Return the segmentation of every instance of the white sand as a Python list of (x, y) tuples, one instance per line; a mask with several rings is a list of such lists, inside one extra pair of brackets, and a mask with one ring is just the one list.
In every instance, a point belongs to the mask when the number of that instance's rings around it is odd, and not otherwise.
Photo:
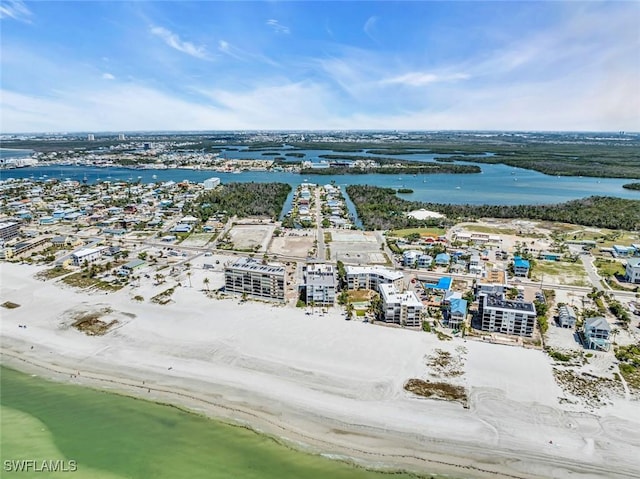
[[(575, 405), (559, 405), (558, 397), (564, 395), (553, 380), (549, 359), (540, 351), (461, 340), (439, 341), (435, 335), (344, 320), (337, 308), (326, 316), (304, 314), (304, 310), (253, 302), (239, 304), (238, 299), (212, 300), (201, 293), (202, 278), (192, 278), (194, 288), (177, 288), (173, 303), (163, 306), (130, 300), (140, 289), (125, 289), (113, 294), (87, 294), (32, 278), (37, 269), (23, 265), (1, 264), (0, 302), (12, 301), (22, 306), (14, 310), (2, 309), (2, 363), (48, 377), (122, 391), (148, 398), (178, 403), (210, 415), (249, 424), (257, 430), (279, 436), (303, 448), (380, 467), (404, 467), (420, 471), (466, 477), (637, 477), (640, 471), (640, 404), (620, 399), (614, 406), (591, 413)], [(471, 397), (469, 410), (459, 404), (412, 397), (401, 388), (409, 377), (429, 378), (426, 360), (438, 348), (463, 357), (465, 374), (451, 381), (467, 386)], [(103, 337), (90, 337), (69, 327), (68, 309), (95, 307), (108, 304), (122, 324)], [(148, 285), (143, 287), (145, 299), (154, 293)], [(80, 377), (70, 380), (70, 373), (80, 371)], [(155, 293), (168, 288), (162, 284)]]
[(415, 210), (407, 213), (407, 216), (409, 216), (419, 220), (422, 220), (430, 218), (442, 218), (446, 217), (443, 214), (436, 212), (424, 209), (418, 209), (420, 210)]

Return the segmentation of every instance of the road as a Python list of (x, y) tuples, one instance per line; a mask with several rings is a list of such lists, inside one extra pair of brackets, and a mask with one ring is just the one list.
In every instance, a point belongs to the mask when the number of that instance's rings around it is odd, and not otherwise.
[(580, 255), (580, 258), (591, 283), (597, 290), (604, 290), (601, 279), (593, 263), (593, 258), (589, 255)]
[(322, 207), (321, 202), (320, 187), (317, 186), (315, 189), (315, 202), (316, 216), (317, 234), (317, 238), (316, 259), (320, 261), (325, 261), (326, 256), (325, 254), (324, 231), (322, 227)]

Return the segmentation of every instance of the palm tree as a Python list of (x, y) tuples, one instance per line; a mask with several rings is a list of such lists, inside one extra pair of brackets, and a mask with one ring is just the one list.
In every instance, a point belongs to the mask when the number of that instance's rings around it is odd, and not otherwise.
[(618, 334), (619, 334), (620, 330), (617, 328), (613, 328), (613, 329), (611, 332), (612, 340), (612, 344), (615, 344), (615, 339)]
[(354, 310), (354, 307), (352, 303), (348, 303), (346, 307), (347, 319), (352, 319)]
[(190, 289), (192, 287), (191, 282), (191, 278), (190, 280), (192, 273), (191, 271), (187, 271), (186, 275), (187, 275), (189, 281), (189, 285)]
[(208, 277), (205, 277), (203, 281), (203, 285), (204, 284), (207, 291), (208, 293), (209, 291), (209, 285), (210, 281)]

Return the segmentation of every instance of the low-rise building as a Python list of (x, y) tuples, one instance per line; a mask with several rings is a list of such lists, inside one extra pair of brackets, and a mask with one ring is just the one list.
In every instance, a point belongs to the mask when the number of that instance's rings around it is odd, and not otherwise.
[(490, 294), (497, 295), (504, 295), (509, 288), (505, 271), (496, 269), (493, 269), (486, 272), (482, 278), (477, 281), (475, 294), (478, 296)]
[(640, 284), (640, 258), (631, 258), (626, 261), (625, 272), (625, 277), (626, 281), (636, 284)]
[(408, 267), (415, 268), (428, 268), (432, 265), (433, 261), (433, 257), (422, 252), (418, 250), (408, 250), (403, 252), (402, 259), (403, 257), (403, 265)]
[(468, 267), (469, 269), (469, 273), (474, 274), (481, 274), (483, 270), (483, 266), (482, 265), (480, 256), (476, 254), (470, 255)]
[(613, 256), (618, 257), (628, 257), (633, 256), (636, 252), (636, 251), (635, 247), (631, 246), (618, 245), (614, 245), (612, 249)]
[(264, 264), (257, 260), (250, 258), (242, 258), (225, 266), (225, 291), (231, 293), (245, 294), (253, 297), (272, 300), (284, 301), (285, 297), (285, 268), (282, 266)]
[(610, 347), (610, 341), (611, 327), (604, 317), (594, 317), (585, 319), (584, 324), (583, 331), (585, 342), (585, 346), (589, 349), (598, 349), (608, 351)]
[(83, 248), (71, 254), (72, 262), (74, 266), (84, 266), (85, 262), (88, 264), (94, 263), (100, 259), (102, 255), (101, 249), (95, 248)]
[(305, 274), (305, 296), (307, 304), (314, 304), (320, 306), (333, 306), (336, 297), (337, 283), (337, 279), (335, 270), (333, 266), (329, 264), (310, 264), (306, 267)]
[(572, 307), (567, 305), (563, 305), (558, 308), (558, 322), (560, 327), (567, 328), (574, 328), (576, 323), (577, 317)]
[(414, 292), (410, 291), (404, 292), (399, 292), (393, 284), (380, 284), (378, 288), (382, 299), (382, 309), (383, 319), (385, 322), (397, 324), (410, 327), (416, 327), (421, 325), (421, 316), (423, 305)]
[(363, 289), (369, 289), (379, 291), (379, 285), (384, 284), (393, 284), (399, 292), (404, 290), (404, 276), (400, 272), (379, 267), (363, 266), (346, 266), (345, 269), (348, 288), (352, 290)]
[(479, 301), (479, 314), (481, 322), (481, 330), (523, 336), (532, 336), (535, 327), (536, 317), (535, 305), (529, 302), (504, 300), (500, 295), (483, 295)]
[(530, 261), (526, 260), (519, 256), (515, 256), (513, 262), (514, 275), (520, 277), (527, 277), (529, 273), (530, 265)]
[(464, 324), (467, 314), (467, 307), (468, 305), (467, 300), (460, 298), (453, 298), (449, 300), (449, 307), (447, 313), (448, 326), (454, 329), (459, 329), (462, 324)]
[(447, 266), (449, 265), (451, 260), (451, 256), (447, 253), (440, 253), (436, 255), (435, 260), (435, 264), (438, 266)]
[(144, 260), (138, 258), (130, 261), (122, 266), (121, 269), (129, 274), (134, 271), (140, 268), (141, 268), (147, 264)]

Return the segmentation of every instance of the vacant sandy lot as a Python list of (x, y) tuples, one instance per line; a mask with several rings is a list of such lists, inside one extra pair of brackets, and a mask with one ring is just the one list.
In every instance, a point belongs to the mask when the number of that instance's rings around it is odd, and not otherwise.
[(388, 261), (381, 250), (378, 238), (374, 232), (355, 231), (343, 230), (331, 230), (332, 241), (325, 244), (331, 249), (331, 260), (340, 260), (347, 264), (384, 264)]
[(184, 246), (197, 247), (204, 247), (215, 237), (215, 233), (193, 233), (183, 241), (180, 244)]
[(245, 250), (253, 249), (257, 246), (259, 247), (258, 252), (265, 252), (276, 225), (271, 224), (240, 224), (232, 227), (227, 235), (233, 243), (234, 249)]
[(269, 253), (296, 257), (299, 258), (306, 258), (309, 252), (313, 248), (314, 240), (316, 239), (315, 230), (311, 231), (306, 231), (302, 232), (288, 233), (284, 236), (274, 237), (269, 248)]

